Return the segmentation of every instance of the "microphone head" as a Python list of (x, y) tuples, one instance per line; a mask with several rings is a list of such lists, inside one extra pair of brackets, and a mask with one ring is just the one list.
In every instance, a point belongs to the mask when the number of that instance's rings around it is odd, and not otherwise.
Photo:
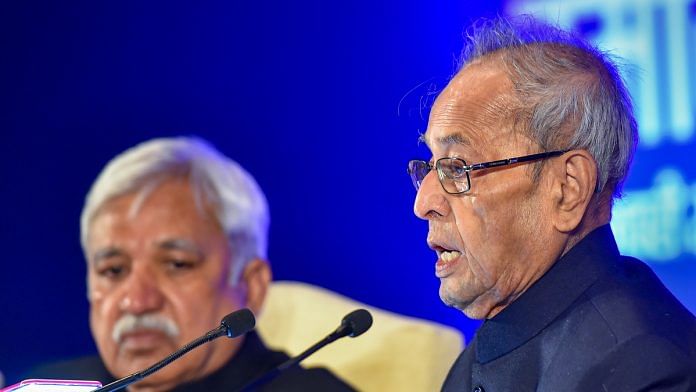
[(252, 312), (248, 309), (244, 308), (231, 313), (224, 317), (221, 322), (221, 327), (225, 329), (227, 337), (234, 338), (244, 334), (251, 330), (255, 327), (255, 318)]
[(355, 337), (359, 336), (368, 330), (372, 326), (373, 320), (371, 314), (367, 310), (363, 309), (357, 309), (347, 315), (343, 318), (341, 323), (341, 327), (345, 329), (346, 335), (351, 337)]

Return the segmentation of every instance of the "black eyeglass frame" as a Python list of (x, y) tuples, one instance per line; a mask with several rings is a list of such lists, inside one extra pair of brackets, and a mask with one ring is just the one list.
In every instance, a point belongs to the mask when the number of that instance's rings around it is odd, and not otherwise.
[[(418, 162), (427, 169), (426, 175), (431, 170), (436, 169), (441, 187), (449, 194), (461, 194), (471, 190), (471, 183), (469, 173), (473, 171), (498, 167), (544, 159), (559, 156), (571, 150), (557, 150), (555, 151), (545, 152), (522, 156), (468, 165), (465, 160), (455, 157), (444, 157), (437, 160), (434, 165), (429, 162), (422, 160), (413, 160), (409, 161), (407, 170), (417, 191), (418, 191), (425, 176), (425, 174), (419, 181), (416, 177), (414, 165)], [(454, 192), (448, 191), (443, 182), (446, 178), (455, 182), (462, 180), (457, 178), (448, 178), (443, 169), (441, 162), (446, 160), (451, 161), (453, 160), (463, 162), (462, 168), (466, 176), (466, 189)]]

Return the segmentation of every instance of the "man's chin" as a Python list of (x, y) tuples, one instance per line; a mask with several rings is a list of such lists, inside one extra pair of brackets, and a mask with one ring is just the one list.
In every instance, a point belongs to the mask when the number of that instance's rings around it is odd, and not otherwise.
[(123, 348), (119, 353), (119, 357), (116, 361), (116, 365), (112, 372), (116, 377), (120, 378), (125, 377), (133, 373), (138, 372), (147, 368), (162, 360), (174, 351), (163, 347), (157, 348), (137, 348), (125, 350)]
[(439, 295), (442, 302), (446, 305), (450, 307), (456, 308), (463, 311), (467, 304), (464, 304), (455, 297), (445, 290), (441, 289)]
[(496, 302), (489, 296), (483, 295), (472, 297), (465, 296), (460, 293), (448, 290), (444, 285), (441, 285), (439, 294), (442, 301), (449, 306), (458, 309), (468, 318), (474, 320), (484, 320), (495, 316), (502, 308), (495, 306)]
[(486, 316), (482, 316), (480, 310), (476, 307), (471, 299), (458, 293), (447, 286), (446, 283), (441, 281), (441, 284), (439, 292), (439, 296), (443, 303), (450, 307), (456, 308), (464, 313), (470, 319), (482, 319)]
[(151, 366), (159, 361), (164, 358), (164, 356), (158, 355), (138, 355), (136, 356), (128, 356), (126, 360), (126, 358), (119, 360), (119, 364), (116, 368), (117, 370), (115, 376), (119, 377), (124, 377), (131, 374), (145, 369)]

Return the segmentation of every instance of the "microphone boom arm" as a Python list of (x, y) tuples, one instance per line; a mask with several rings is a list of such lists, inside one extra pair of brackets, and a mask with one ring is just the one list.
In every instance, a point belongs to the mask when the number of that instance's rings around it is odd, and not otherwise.
[(254, 379), (246, 384), (236, 392), (245, 392), (252, 391), (277, 377), (284, 371), (296, 365), (323, 347), (345, 336), (356, 337), (368, 330), (372, 324), (372, 317), (369, 312), (363, 309), (359, 309), (350, 313), (344, 317), (339, 327), (334, 331), (321, 340), (310, 347), (297, 356), (289, 359), (284, 362), (270, 371)]

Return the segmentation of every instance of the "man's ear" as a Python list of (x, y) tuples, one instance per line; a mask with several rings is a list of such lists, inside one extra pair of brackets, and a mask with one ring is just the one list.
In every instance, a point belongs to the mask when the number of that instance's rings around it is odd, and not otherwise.
[(555, 159), (553, 165), (552, 195), (553, 203), (552, 209), (553, 224), (558, 231), (568, 233), (576, 229), (580, 224), (594, 195), (597, 183), (597, 166), (593, 157), (585, 150), (572, 150)]
[(261, 259), (252, 259), (246, 266), (243, 271), (242, 280), (246, 289), (246, 305), (257, 317), (261, 310), (268, 290), (269, 285), (272, 279), (272, 273), (268, 262)]

